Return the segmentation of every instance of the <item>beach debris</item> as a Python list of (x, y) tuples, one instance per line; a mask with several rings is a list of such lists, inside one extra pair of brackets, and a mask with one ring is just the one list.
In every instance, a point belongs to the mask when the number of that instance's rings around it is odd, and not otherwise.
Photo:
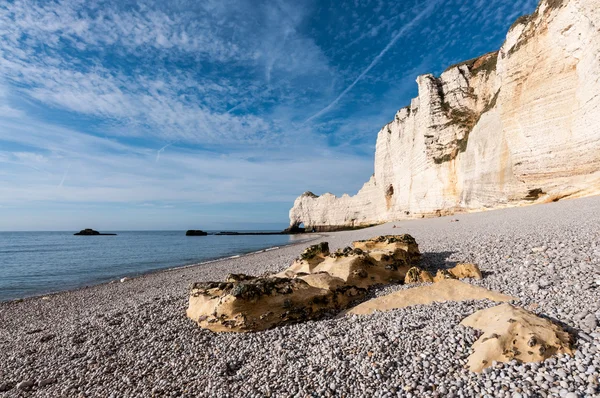
[(120, 282), (123, 283), (131, 279), (127, 277), (124, 277), (120, 279)]
[(469, 356), (467, 365), (472, 372), (479, 372), (497, 362), (509, 362), (513, 359), (523, 363), (532, 362), (541, 362), (557, 354), (573, 354), (573, 337), (558, 325), (549, 320), (538, 316), (522, 308), (507, 304), (501, 305), (478, 311), (463, 320), (461, 325), (473, 328), (484, 332), (473, 345), (473, 353)]
[(428, 305), (435, 302), (455, 301), (480, 300), (486, 299), (498, 302), (505, 302), (518, 299), (513, 297), (481, 287), (472, 285), (455, 279), (444, 279), (437, 283), (415, 287), (408, 289), (400, 290), (387, 295), (369, 300), (358, 305), (347, 311), (348, 314), (366, 315), (378, 311), (386, 311), (418, 305)]
[[(320, 318), (329, 313), (339, 311), (366, 294), (366, 290), (341, 283), (331, 276), (324, 274), (305, 279), (297, 278), (292, 279), (272, 277), (256, 278), (234, 282), (220, 282), (197, 283), (192, 285), (187, 316), (197, 322), (199, 326), (217, 332), (230, 331), (235, 332), (258, 331), (267, 329), (280, 325)], [(311, 285), (311, 280), (315, 285)]]

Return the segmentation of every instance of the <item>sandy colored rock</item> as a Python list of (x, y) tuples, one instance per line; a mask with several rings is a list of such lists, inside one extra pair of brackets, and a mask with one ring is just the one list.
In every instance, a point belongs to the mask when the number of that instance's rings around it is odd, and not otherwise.
[(329, 249), (328, 242), (323, 242), (311, 246), (304, 250), (303, 252), (294, 262), (289, 268), (278, 274), (275, 276), (282, 277), (293, 277), (297, 274), (304, 273), (309, 274), (313, 272), (314, 268), (326, 258), (328, 257), (330, 253)]
[(435, 302), (477, 300), (481, 300), (486, 299), (499, 302), (503, 302), (516, 300), (516, 298), (453, 279), (446, 279), (438, 283), (401, 290), (382, 297), (375, 298), (367, 301), (356, 306), (346, 312), (350, 314), (366, 315), (376, 311), (385, 311), (417, 305), (426, 305)]
[(291, 225), (305, 224), (308, 229), (354, 227), (418, 217), (426, 217), (548, 202), (565, 198), (598, 194), (600, 190), (600, 64), (600, 31), (597, 26), (600, 19), (600, 0), (543, 0), (531, 16), (518, 19), (508, 31), (502, 47), (497, 51), (451, 66), (439, 76), (425, 75), (417, 77), (418, 95), (378, 132), (374, 161), (374, 174), (355, 195), (305, 194), (297, 198), (289, 214)]
[(330, 254), (327, 242), (309, 247), (289, 268), (274, 276), (292, 278), (309, 274), (326, 272), (332, 276), (340, 279), (346, 284), (365, 288), (373, 285), (395, 283), (403, 281), (407, 272), (420, 255), (417, 243), (411, 235), (389, 235), (376, 237), (368, 240), (353, 242), (353, 247), (347, 247)]
[(429, 272), (418, 267), (411, 267), (408, 271), (404, 280), (404, 284), (423, 283), (433, 283), (433, 276)]
[(297, 278), (303, 280), (311, 286), (322, 289), (335, 290), (342, 287), (347, 284), (340, 278), (333, 276), (326, 272), (319, 272), (317, 273), (297, 276)]
[(459, 263), (454, 267), (448, 270), (448, 272), (458, 279), (469, 278), (480, 280), (482, 279), (482, 274), (479, 268), (476, 264), (468, 263)]
[(367, 240), (357, 241), (353, 242), (353, 247), (365, 251), (379, 251), (393, 253), (394, 259), (408, 263), (415, 260), (420, 256), (418, 245), (415, 239), (410, 235), (404, 234), (402, 235), (386, 235), (372, 238)]
[(493, 361), (502, 362), (508, 362), (514, 359), (520, 362), (540, 362), (556, 354), (573, 354), (572, 343), (572, 336), (555, 323), (540, 317), (524, 309), (507, 304), (503, 304), (498, 306), (476, 312), (463, 320), (460, 324), (480, 330), (484, 333), (473, 345), (474, 352), (468, 357), (468, 365), (471, 371), (479, 372), (485, 368), (491, 366)]
[(187, 312), (187, 316), (198, 323), (201, 327), (217, 332), (229, 331), (240, 332), (264, 330), (279, 325), (319, 318), (331, 311), (337, 312), (345, 308), (353, 301), (365, 294), (366, 290), (351, 286), (340, 286), (333, 283), (332, 278), (314, 276), (324, 282), (329, 279), (331, 290), (312, 286), (302, 279), (274, 278), (276, 277), (255, 278), (238, 282), (221, 282), (197, 283), (192, 286)]
[(325, 272), (344, 281), (345, 284), (365, 288), (375, 285), (395, 283), (403, 281), (410, 266), (403, 261), (397, 261), (392, 255), (379, 251), (375, 253), (375, 258), (360, 249), (354, 249), (347, 251), (339, 251), (332, 254), (314, 268), (314, 272)]
[(459, 279), (447, 270), (445, 269), (439, 269), (433, 279), (433, 283), (438, 283), (445, 280), (452, 279)]

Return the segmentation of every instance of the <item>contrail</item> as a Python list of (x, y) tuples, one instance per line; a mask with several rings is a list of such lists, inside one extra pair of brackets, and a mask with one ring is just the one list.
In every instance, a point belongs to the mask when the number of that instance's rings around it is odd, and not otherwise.
[(419, 21), (430, 14), (439, 1), (430, 2), (429, 6), (422, 11), (410, 22), (402, 27), (399, 31), (386, 46), (373, 60), (365, 70), (332, 102), (324, 108), (307, 119), (304, 123), (309, 122), (327, 112), (332, 108), (372, 69), (387, 52), (396, 42), (401, 37)]
[(160, 154), (168, 147), (172, 145), (174, 143), (169, 143), (158, 150), (157, 153), (155, 162), (157, 163), (158, 162), (160, 158)]
[(58, 187), (62, 187), (68, 175), (71, 165), (72, 164), (69, 164), (64, 174), (63, 175), (62, 179), (58, 186)]

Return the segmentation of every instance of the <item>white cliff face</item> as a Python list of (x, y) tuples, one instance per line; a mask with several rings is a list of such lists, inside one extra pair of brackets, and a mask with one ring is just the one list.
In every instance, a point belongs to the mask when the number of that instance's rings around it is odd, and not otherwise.
[(379, 132), (376, 147), (374, 175), (355, 196), (344, 195), (340, 198), (327, 194), (317, 197), (309, 193), (299, 196), (290, 212), (291, 226), (303, 223), (309, 228), (321, 230), (360, 226), (408, 218), (521, 205), (595, 194), (600, 191), (600, 0), (542, 0), (536, 12), (515, 22), (500, 50), (450, 68), (439, 77), (424, 75), (417, 79), (419, 94), (409, 106), (398, 111), (394, 119)]

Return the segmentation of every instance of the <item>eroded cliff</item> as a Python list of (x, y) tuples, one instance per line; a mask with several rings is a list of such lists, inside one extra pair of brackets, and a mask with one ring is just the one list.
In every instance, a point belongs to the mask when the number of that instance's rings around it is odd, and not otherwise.
[(521, 205), (595, 194), (600, 190), (600, 0), (542, 0), (534, 14), (519, 18), (510, 29), (500, 50), (448, 68), (440, 77), (425, 75), (417, 77), (418, 96), (406, 107), (399, 110), (392, 121), (381, 129), (377, 138), (374, 175), (355, 196), (326, 194), (318, 196), (308, 192), (297, 198), (290, 212), (291, 226), (303, 224), (309, 229), (324, 230), (365, 225), (409, 218)]

